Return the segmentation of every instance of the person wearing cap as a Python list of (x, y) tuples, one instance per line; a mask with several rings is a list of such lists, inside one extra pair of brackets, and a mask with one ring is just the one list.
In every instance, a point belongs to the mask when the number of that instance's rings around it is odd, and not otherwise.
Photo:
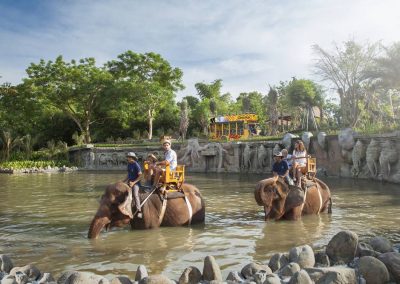
[(123, 181), (125, 182), (130, 186), (133, 192), (133, 195), (135, 199), (135, 203), (137, 211), (137, 217), (141, 218), (142, 216), (140, 204), (139, 191), (140, 181), (142, 173), (141, 167), (137, 161), (137, 157), (135, 153), (130, 151), (127, 155), (128, 166), (127, 167), (128, 174), (125, 180)]
[(164, 150), (164, 160), (156, 163), (155, 173), (154, 182), (153, 186), (157, 186), (159, 179), (161, 176), (163, 169), (159, 166), (165, 166), (169, 165), (170, 166), (170, 170), (173, 171), (176, 169), (177, 165), (177, 155), (175, 151), (171, 149), (171, 141), (168, 139), (164, 139), (162, 142), (162, 146)]
[(273, 175), (276, 179), (279, 177), (283, 178), (288, 184), (293, 184), (289, 176), (289, 167), (287, 161), (283, 159), (283, 155), (282, 152), (279, 152), (274, 155), (274, 159), (275, 161), (272, 168)]
[(153, 183), (154, 173), (156, 167), (156, 163), (158, 160), (156, 156), (154, 154), (150, 153), (147, 156), (146, 160), (147, 168), (145, 166), (144, 175), (145, 185), (148, 186), (152, 186)]

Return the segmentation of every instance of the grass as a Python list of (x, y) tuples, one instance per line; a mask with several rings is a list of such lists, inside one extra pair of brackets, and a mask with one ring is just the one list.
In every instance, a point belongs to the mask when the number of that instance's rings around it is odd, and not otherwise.
[(40, 160), (36, 161), (28, 160), (23, 160), (19, 161), (9, 161), (0, 163), (0, 168), (7, 169), (17, 169), (38, 168), (42, 168), (42, 169), (46, 168), (50, 166), (51, 168), (55, 167), (70, 166), (69, 162), (65, 160), (60, 160), (56, 161), (52, 160)]

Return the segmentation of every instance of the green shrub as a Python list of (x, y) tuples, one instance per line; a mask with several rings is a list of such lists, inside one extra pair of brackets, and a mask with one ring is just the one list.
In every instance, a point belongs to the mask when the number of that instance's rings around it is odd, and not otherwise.
[(0, 163), (0, 168), (15, 169), (39, 168), (43, 169), (49, 167), (49, 166), (53, 168), (54, 167), (71, 166), (69, 162), (65, 160), (57, 160), (59, 161), (51, 160), (40, 160), (36, 161), (28, 160), (24, 160), (20, 161), (11, 161)]

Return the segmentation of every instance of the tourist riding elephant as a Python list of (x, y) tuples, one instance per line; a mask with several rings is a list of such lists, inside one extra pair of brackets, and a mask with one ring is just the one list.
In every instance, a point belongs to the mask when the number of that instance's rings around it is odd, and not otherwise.
[[(200, 192), (195, 186), (185, 183), (182, 188), (186, 198), (183, 197), (183, 194), (179, 197), (167, 200), (165, 211), (162, 210), (163, 202), (158, 194), (152, 194), (143, 205), (142, 210), (143, 218), (139, 218), (132, 213), (132, 208), (136, 208), (134, 198), (132, 202), (132, 195), (131, 190), (128, 185), (122, 182), (108, 185), (104, 194), (101, 199), (99, 208), (91, 223), (88, 233), (88, 238), (97, 238), (103, 228), (121, 227), (130, 223), (133, 229), (147, 229), (156, 228), (160, 226), (178, 226), (204, 222), (205, 216), (205, 204)], [(141, 193), (140, 197), (142, 201), (150, 194), (148, 193)], [(160, 221), (160, 215), (164, 216)]]
[(257, 204), (264, 207), (265, 217), (265, 221), (272, 219), (277, 220), (281, 219), (296, 220), (305, 214), (318, 214), (328, 209), (329, 214), (331, 211), (331, 198), (330, 191), (327, 185), (316, 178), (315, 182), (307, 181), (306, 186), (306, 192), (294, 186), (290, 186), (281, 179), (269, 178), (270, 179), (261, 180), (257, 185), (254, 193)]

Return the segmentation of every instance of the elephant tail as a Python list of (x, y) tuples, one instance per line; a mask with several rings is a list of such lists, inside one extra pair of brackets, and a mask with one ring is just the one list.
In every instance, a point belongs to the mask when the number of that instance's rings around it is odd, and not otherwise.
[(332, 214), (332, 199), (330, 196), (329, 198), (328, 213), (331, 214)]

